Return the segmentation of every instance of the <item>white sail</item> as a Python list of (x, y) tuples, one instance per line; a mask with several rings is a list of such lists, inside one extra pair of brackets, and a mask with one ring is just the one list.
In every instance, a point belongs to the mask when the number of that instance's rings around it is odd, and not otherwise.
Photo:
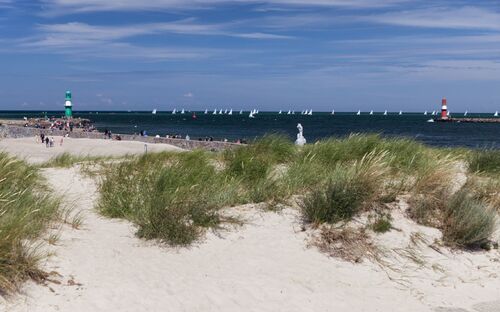
[(432, 114), (432, 116), (435, 116), (436, 115), (436, 111), (433, 111)]
[(181, 114), (185, 114), (185, 110), (183, 108), (181, 111)]
[(424, 115), (427, 115), (429, 113), (426, 111), (425, 110)]
[(208, 114), (208, 110), (206, 109), (204, 112), (204, 114)]
[(228, 114), (228, 115), (232, 115), (233, 114), (233, 110), (231, 108)]
[(497, 110), (494, 114), (494, 117), (498, 117), (499, 115), (498, 111)]
[(290, 115), (291, 113), (290, 109), (289, 111), (288, 109), (287, 115)]
[(221, 109), (220, 108), (219, 115), (222, 115), (223, 114), (223, 110)]
[(361, 115), (361, 111), (359, 109), (356, 115)]
[(176, 112), (176, 108), (175, 108), (172, 110), (172, 114), (175, 115), (177, 111)]
[(217, 109), (214, 109), (213, 113), (211, 114), (216, 115), (217, 113)]
[(464, 113), (464, 116), (467, 116), (468, 112), (467, 109)]
[(240, 115), (243, 114), (243, 110), (240, 110), (239, 113)]
[(282, 110), (281, 110), (277, 113), (281, 115), (282, 114)]
[(371, 110), (369, 114), (372, 115), (373, 115), (373, 110)]
[(308, 114), (310, 117), (313, 113), (312, 110), (313, 109), (309, 110)]
[(334, 115), (335, 114), (335, 110), (332, 110), (331, 115)]
[(157, 109), (153, 109), (152, 114), (156, 114), (157, 113)]
[(254, 111), (251, 111), (249, 114), (249, 118), (255, 118), (254, 113)]
[(400, 109), (399, 114), (400, 115), (404, 114), (403, 113)]
[(387, 110), (385, 110), (383, 115), (387, 115)]
[(295, 115), (295, 111), (292, 111), (292, 115)]

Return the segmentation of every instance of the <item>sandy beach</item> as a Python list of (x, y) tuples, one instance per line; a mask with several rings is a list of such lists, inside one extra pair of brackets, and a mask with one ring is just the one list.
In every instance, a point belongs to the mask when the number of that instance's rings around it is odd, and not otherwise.
[[(38, 311), (294, 311), (500, 311), (500, 264), (498, 250), (474, 253), (454, 252), (444, 248), (436, 250), (425, 244), (410, 247), (416, 256), (426, 260), (424, 264), (419, 264), (398, 252), (410, 246), (412, 234), (419, 233), (424, 241), (432, 242), (441, 235), (438, 230), (418, 225), (404, 217), (404, 206), (394, 207), (393, 226), (398, 229), (376, 237), (377, 242), (386, 252), (386, 265), (366, 261), (355, 264), (327, 256), (309, 244), (312, 232), (302, 230), (299, 214), (294, 207), (289, 207), (280, 212), (263, 211), (258, 205), (248, 205), (232, 208), (226, 213), (239, 215), (245, 224), (210, 233), (202, 241), (188, 248), (172, 248), (141, 240), (134, 235), (135, 227), (127, 221), (108, 219), (97, 214), (94, 209), (98, 194), (95, 181), (81, 175), (77, 167), (67, 169), (44, 168), (43, 173), (56, 193), (64, 196), (64, 204), (82, 215), (83, 225), (77, 229), (65, 224), (50, 231), (61, 236), (55, 245), (44, 244), (43, 249), (52, 254), (44, 264), (44, 269), (52, 274), (45, 286), (28, 281), (20, 294), (0, 304), (0, 310), (17, 312)], [(46, 161), (58, 153), (68, 152), (80, 155), (118, 155), (143, 152), (143, 143), (76, 139), (66, 139), (63, 145), (48, 149), (30, 139), (0, 140), (1, 149), (35, 163)], [(150, 151), (177, 150), (171, 146), (149, 145)]]
[[(63, 138), (63, 142), (61, 146), (61, 137), (54, 136), (54, 147), (48, 148), (40, 142), (37, 142), (37, 138), (6, 139), (0, 140), (0, 151), (5, 151), (22, 159), (26, 159), (29, 163), (40, 163), (45, 162), (56, 156), (64, 153), (68, 153), (75, 156), (123, 156), (129, 154), (141, 154), (145, 152), (145, 143), (132, 141), (122, 141), (94, 139), (85, 139)], [(180, 151), (183, 149), (167, 144), (147, 144), (147, 150), (150, 152), (173, 151)]]

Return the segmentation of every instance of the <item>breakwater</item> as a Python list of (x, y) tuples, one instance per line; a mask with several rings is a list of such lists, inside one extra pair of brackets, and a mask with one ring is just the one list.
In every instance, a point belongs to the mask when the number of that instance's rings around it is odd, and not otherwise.
[[(120, 134), (121, 140), (130, 141), (135, 141), (154, 144), (158, 143), (169, 144), (187, 150), (202, 149), (212, 151), (219, 151), (240, 146), (241, 144), (217, 141), (204, 141), (166, 138), (146, 137), (137, 135), (125, 134)], [(68, 131), (53, 129), (41, 129), (37, 128), (8, 125), (0, 126), (0, 138), (21, 138), (38, 136), (42, 133), (49, 136), (67, 136), (71, 138), (79, 139), (83, 138), (90, 139), (105, 139), (105, 135), (100, 132)]]
[(433, 119), (437, 122), (451, 122), (470, 123), (500, 123), (500, 118), (451, 118), (443, 119), (439, 118), (437, 119)]

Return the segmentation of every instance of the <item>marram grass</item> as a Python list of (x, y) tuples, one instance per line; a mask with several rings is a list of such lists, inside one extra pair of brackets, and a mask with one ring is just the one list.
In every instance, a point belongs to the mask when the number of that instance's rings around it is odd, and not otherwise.
[(35, 242), (58, 213), (58, 201), (49, 197), (49, 193), (42, 184), (36, 168), (0, 152), (0, 294), (7, 294), (16, 290), (21, 282), (29, 278), (40, 279), (45, 275), (37, 266), (42, 255), (38, 253)]

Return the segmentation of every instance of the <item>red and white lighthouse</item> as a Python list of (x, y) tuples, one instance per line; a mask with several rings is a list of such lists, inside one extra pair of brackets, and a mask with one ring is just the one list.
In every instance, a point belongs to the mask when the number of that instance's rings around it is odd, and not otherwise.
[(441, 119), (448, 119), (447, 102), (446, 98), (443, 98), (442, 101), (441, 115)]

